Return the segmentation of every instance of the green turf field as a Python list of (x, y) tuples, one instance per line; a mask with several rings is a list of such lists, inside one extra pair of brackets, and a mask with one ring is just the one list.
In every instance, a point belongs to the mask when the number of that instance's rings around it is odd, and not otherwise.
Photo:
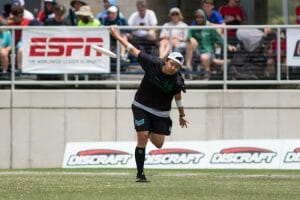
[(55, 169), (37, 169), (33, 170), (0, 170), (0, 199), (7, 200), (15, 199), (18, 200), (47, 200), (61, 199), (80, 200), (96, 200), (114, 199), (118, 200), (147, 199), (151, 200), (164, 199), (176, 199), (180, 200), (203, 199), (211, 200), (216, 199), (226, 200), (259, 199), (265, 200), (276, 199), (285, 200), (300, 199), (300, 170), (287, 171), (269, 170), (147, 170), (146, 174), (151, 183), (135, 183), (135, 170), (129, 169), (83, 169), (77, 170)]

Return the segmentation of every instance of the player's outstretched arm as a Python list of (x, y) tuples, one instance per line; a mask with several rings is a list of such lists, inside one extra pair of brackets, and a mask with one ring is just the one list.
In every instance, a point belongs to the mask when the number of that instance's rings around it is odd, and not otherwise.
[(122, 45), (126, 47), (127, 51), (129, 51), (129, 53), (136, 57), (138, 57), (138, 55), (140, 52), (140, 50), (135, 47), (130, 43), (128, 41), (124, 40), (120, 34), (119, 29), (118, 31), (115, 27), (111, 26), (110, 28), (111, 34), (115, 39), (119, 41)]
[(185, 127), (187, 128), (187, 124), (189, 123), (185, 118), (185, 114), (183, 105), (182, 104), (182, 98), (181, 93), (179, 93), (174, 96), (175, 97), (175, 101), (178, 109), (179, 115), (179, 123), (182, 128)]

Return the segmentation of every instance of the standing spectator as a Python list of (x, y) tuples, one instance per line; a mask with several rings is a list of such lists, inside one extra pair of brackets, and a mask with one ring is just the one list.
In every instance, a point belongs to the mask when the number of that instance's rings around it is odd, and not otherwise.
[(28, 10), (25, 8), (25, 1), (23, 0), (13, 0), (13, 1), (12, 5), (19, 6), (23, 7), (24, 11), (24, 18), (31, 20), (34, 20), (35, 19), (33, 14)]
[(95, 19), (91, 10), (90, 6), (81, 6), (79, 10), (76, 12), (75, 13), (78, 17), (78, 26), (100, 26), (101, 24), (98, 19)]
[[(240, 0), (228, 0), (228, 3), (225, 5), (220, 7), (219, 11), (223, 17), (227, 25), (241, 25), (246, 24), (246, 16), (244, 10), (239, 4), (240, 4)], [(238, 41), (236, 37), (236, 29), (228, 29), (227, 36), (228, 34), (228, 42), (233, 45), (235, 45), (239, 42)]]
[(2, 73), (6, 74), (8, 70), (9, 60), (9, 54), (12, 48), (12, 40), (10, 31), (7, 31), (3, 29), (0, 29), (0, 57), (1, 61)]
[[(159, 55), (160, 58), (164, 58), (168, 55), (172, 45), (173, 48), (172, 51), (183, 52), (186, 47), (186, 45), (187, 29), (163, 29), (160, 34), (160, 38)], [(181, 27), (185, 27), (189, 26), (187, 24), (183, 22), (183, 17), (181, 12), (179, 8), (175, 7), (170, 9), (169, 14), (171, 21), (163, 25), (164, 27), (173, 26)], [(171, 38), (171, 45), (170, 42), (170, 36)]]
[(48, 18), (53, 18), (54, 16), (53, 9), (56, 3), (56, 0), (44, 0), (44, 10), (43, 10), (38, 13), (37, 20), (41, 23), (43, 24)]
[[(137, 0), (136, 4), (137, 10), (129, 16), (128, 22), (129, 26), (156, 26), (158, 22), (157, 23), (157, 18), (155, 12), (152, 10), (147, 9), (147, 1), (145, 0)], [(152, 29), (146, 29), (140, 28), (142, 29), (134, 30), (130, 36), (130, 41), (136, 46), (140, 49), (144, 51), (146, 50), (147, 46), (152, 45), (154, 45), (156, 41), (156, 32), (154, 28)]]
[(59, 4), (56, 4), (54, 7), (53, 11), (54, 13), (54, 18), (50, 18), (46, 20), (44, 25), (49, 26), (66, 26), (70, 25), (69, 22), (65, 19), (66, 9), (63, 5)]
[[(106, 18), (104, 19), (103, 24), (105, 26), (117, 25), (120, 26), (128, 26), (128, 23), (126, 19), (120, 16), (120, 12), (117, 6), (112, 6), (108, 8), (107, 13), (108, 14)], [(127, 57), (125, 54), (126, 49), (125, 48), (122, 44), (120, 48), (121, 54), (121, 59), (126, 61)], [(125, 41), (127, 41), (126, 30), (122, 30), (121, 33), (122, 33), (121, 35)], [(111, 38), (112, 45), (110, 46), (114, 47), (111, 49), (115, 49), (116, 47), (116, 42), (115, 38)]]
[[(24, 18), (24, 8), (20, 6), (12, 6), (11, 12), (12, 16), (12, 18), (8, 23), (9, 26), (28, 26), (30, 22), (30, 20), (26, 18)], [(20, 69), (21, 69), (22, 53), (22, 30), (15, 30), (15, 44), (14, 44), (17, 50), (17, 68)]]
[(76, 14), (74, 13), (78, 11), (79, 11), (80, 7), (87, 5), (88, 4), (84, 1), (86, 0), (72, 0), (70, 4), (71, 6), (70, 10), (69, 8), (69, 12), (67, 18), (67, 19), (72, 26), (77, 26), (78, 22), (78, 18)]
[(298, 1), (298, 5), (297, 5), (295, 10), (296, 18), (296, 24), (300, 24), (300, 0)]
[[(216, 59), (215, 54), (215, 46), (216, 44), (221, 47), (223, 46), (223, 40), (219, 33), (214, 29), (194, 29), (188, 31), (188, 35), (187, 38), (188, 44), (186, 52), (186, 65), (188, 70), (192, 70), (192, 60), (194, 51), (196, 51), (196, 55), (200, 57), (200, 60), (205, 72), (204, 75), (204, 79), (209, 80), (210, 78), (210, 71), (212, 63), (223, 66), (224, 61), (220, 59)], [(195, 11), (195, 20), (198, 26), (203, 26), (207, 25), (206, 15), (204, 11), (200, 9)], [(229, 50), (233, 51), (235, 48), (229, 45)]]

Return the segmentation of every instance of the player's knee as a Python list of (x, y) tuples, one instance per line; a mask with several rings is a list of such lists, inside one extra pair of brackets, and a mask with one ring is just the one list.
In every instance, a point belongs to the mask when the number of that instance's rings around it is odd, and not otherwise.
[(162, 148), (163, 144), (164, 143), (154, 143), (155, 147), (159, 149)]

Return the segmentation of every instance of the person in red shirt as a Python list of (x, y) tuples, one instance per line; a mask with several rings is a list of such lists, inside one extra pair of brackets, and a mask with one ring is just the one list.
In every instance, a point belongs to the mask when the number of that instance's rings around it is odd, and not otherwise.
[(40, 23), (44, 24), (46, 20), (50, 18), (54, 18), (54, 7), (56, 4), (56, 0), (44, 0), (44, 10), (40, 11), (38, 14), (37, 19)]
[[(11, 10), (11, 17), (8, 21), (8, 26), (28, 26), (30, 22), (30, 20), (26, 18), (24, 18), (24, 8), (20, 6), (13, 6)], [(22, 30), (15, 30), (15, 46), (17, 50), (17, 68), (20, 69), (21, 69), (22, 49)]]
[[(220, 7), (219, 11), (223, 18), (224, 18), (226, 25), (241, 25), (246, 24), (246, 16), (244, 10), (240, 5), (240, 0), (228, 0), (227, 4), (223, 6)], [(228, 34), (228, 42), (233, 45), (235, 45), (237, 44), (236, 33), (236, 29), (228, 29), (227, 36)]]
[(300, 1), (297, 2), (299, 2), (298, 5), (295, 10), (296, 18), (296, 24), (300, 24)]

